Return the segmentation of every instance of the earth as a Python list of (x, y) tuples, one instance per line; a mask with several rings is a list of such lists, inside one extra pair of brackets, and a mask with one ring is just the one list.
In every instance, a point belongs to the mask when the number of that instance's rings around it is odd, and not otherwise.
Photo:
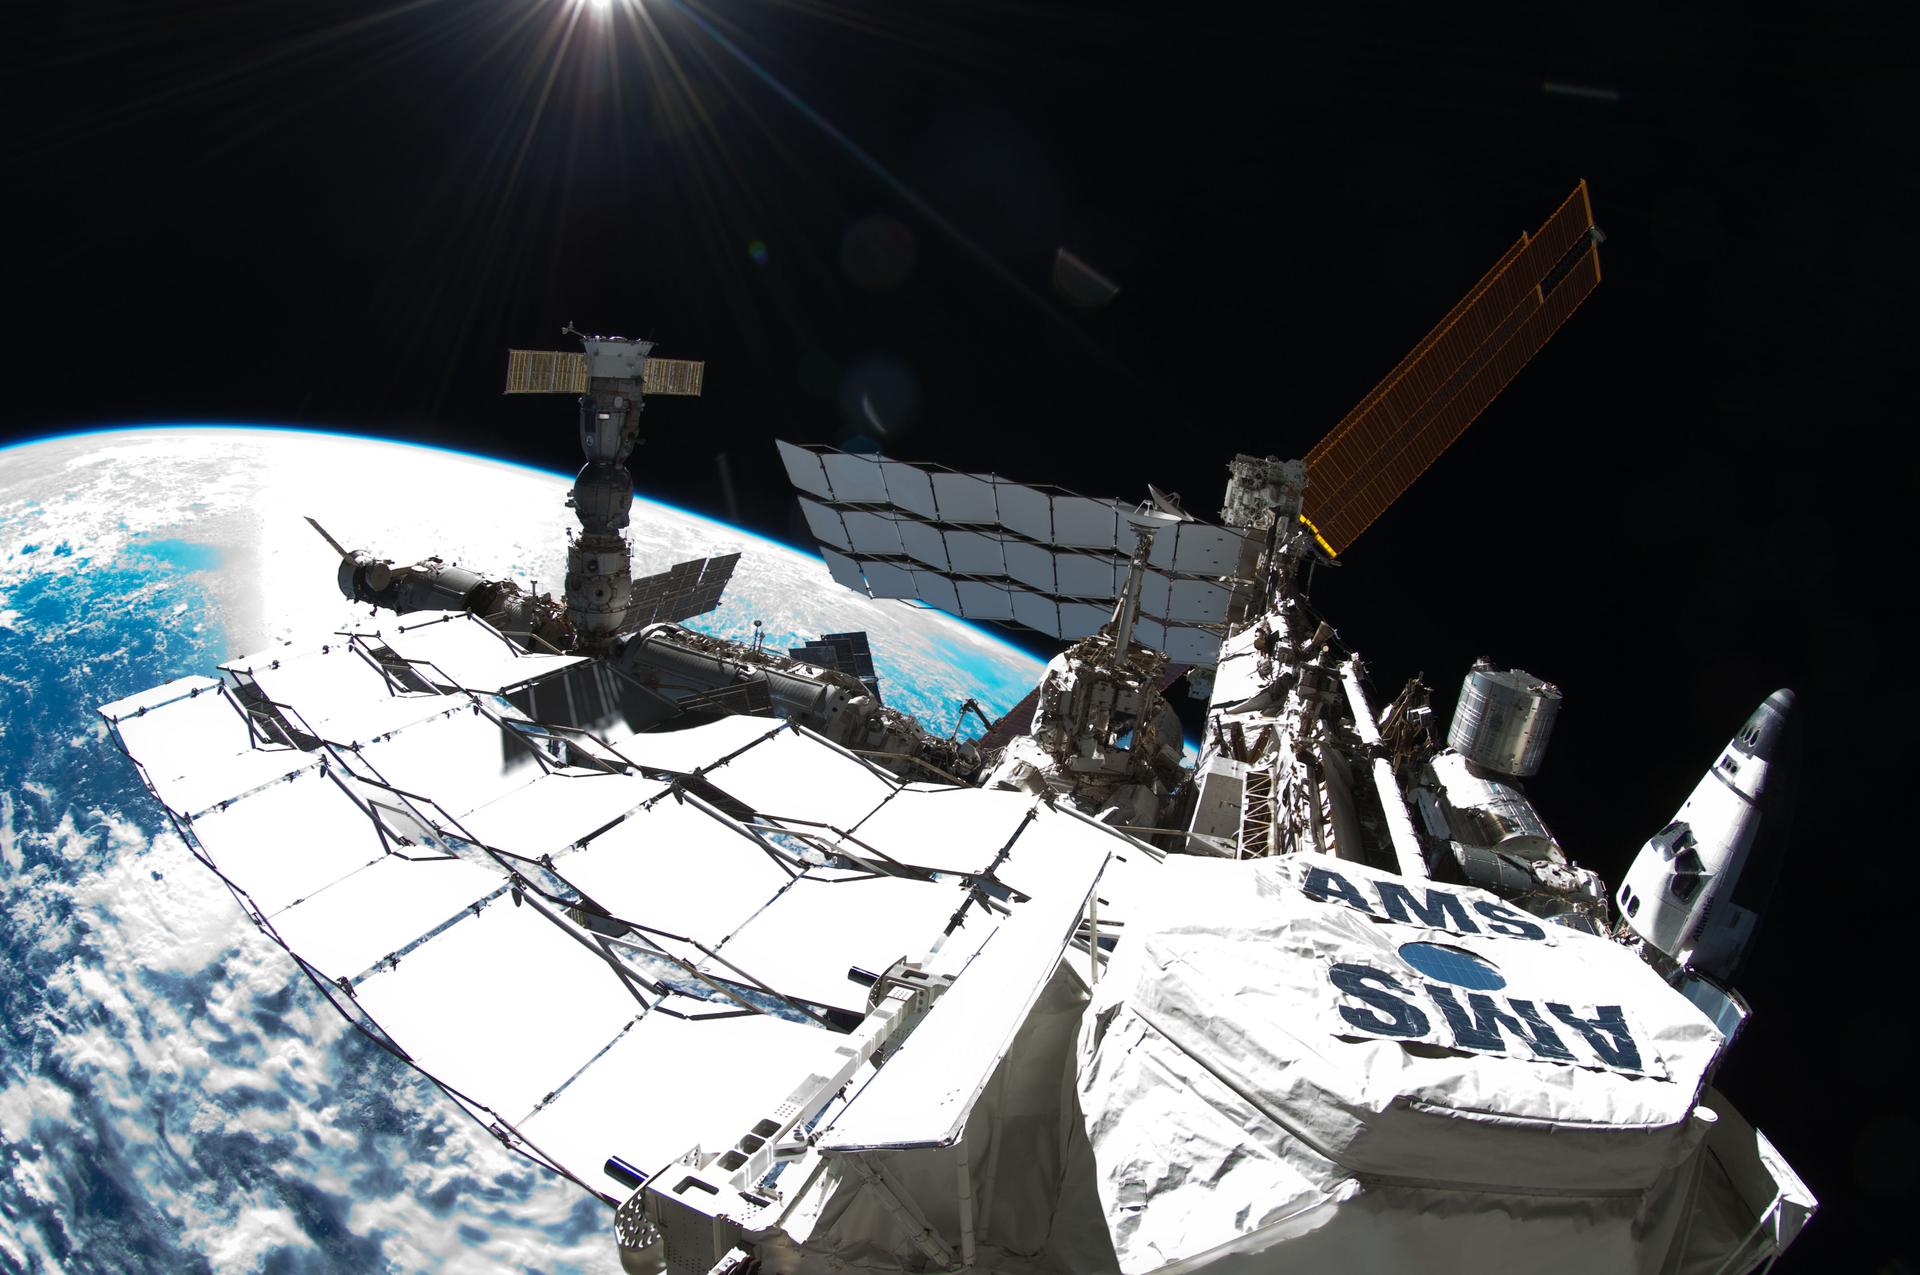
[[(281, 429), (166, 427), (69, 435), (0, 450), (0, 1159), (0, 1271), (618, 1271), (606, 1207), (505, 1149), (408, 1069), (352, 1032), (245, 918), (218, 880), (190, 857), (101, 725), (97, 705), (337, 623), (352, 609), (334, 585), (336, 558), (301, 518), (312, 514), (340, 541), (407, 564), (432, 554), (554, 590), (563, 576), (567, 477), (440, 450)], [(723, 606), (689, 626), (744, 641), (758, 619), (770, 646), (785, 648), (826, 631), (867, 630), (886, 701), (945, 733), (969, 694), (998, 716), (1035, 684), (1042, 666), (1022, 651), (940, 613), (858, 597), (834, 584), (815, 557), (663, 504), (636, 499), (632, 529), (636, 575), (712, 552), (743, 553)]]

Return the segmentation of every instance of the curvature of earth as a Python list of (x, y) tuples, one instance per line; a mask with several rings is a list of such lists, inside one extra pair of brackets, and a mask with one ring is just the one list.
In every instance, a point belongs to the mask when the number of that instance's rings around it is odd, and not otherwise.
[[(0, 450), (0, 1271), (616, 1271), (605, 1207), (504, 1149), (408, 1069), (356, 1035), (247, 921), (215, 877), (192, 859), (97, 721), (96, 705), (296, 636), (325, 631), (351, 610), (334, 586), (334, 555), (300, 518), (311, 513), (344, 543), (407, 563), (434, 553), (483, 571), (556, 586), (563, 574), (567, 478), (442, 451), (282, 429), (166, 428), (73, 435)], [(886, 701), (944, 732), (969, 694), (996, 716), (1031, 689), (1041, 666), (1023, 653), (941, 614), (860, 598), (833, 584), (815, 558), (664, 505), (635, 501), (635, 573), (714, 551), (743, 551), (726, 603), (691, 626), (744, 641), (756, 618), (779, 649), (825, 631), (868, 630)]]

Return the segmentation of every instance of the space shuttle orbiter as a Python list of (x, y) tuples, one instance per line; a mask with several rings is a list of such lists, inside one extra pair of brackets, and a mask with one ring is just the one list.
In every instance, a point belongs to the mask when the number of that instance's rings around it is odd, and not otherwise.
[(1616, 895), (1622, 928), (1643, 943), (1648, 960), (1670, 968), (1669, 978), (1732, 1034), (1749, 1013), (1744, 1003), (1730, 988), (1755, 935), (1786, 848), (1797, 787), (1801, 744), (1793, 691), (1781, 689), (1768, 696), (1731, 739), (1675, 815), (1640, 850)]

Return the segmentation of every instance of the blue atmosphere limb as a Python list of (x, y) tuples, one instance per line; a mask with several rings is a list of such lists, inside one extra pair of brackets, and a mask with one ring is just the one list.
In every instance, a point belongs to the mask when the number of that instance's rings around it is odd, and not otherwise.
[[(200, 430), (206, 431), (253, 430), (375, 443), (482, 462), (570, 483), (574, 475), (455, 449), (371, 436), (349, 430), (282, 426), (253, 422), (166, 422), (81, 428), (40, 435), (0, 446), (0, 454), (22, 447), (55, 440), (161, 431)], [(765, 547), (812, 562), (819, 562), (817, 552), (722, 522), (707, 515), (653, 496), (636, 496), (649, 504), (681, 515), (730, 536), (759, 543)], [(1044, 658), (993, 632), (942, 611), (938, 613), (974, 636), (1031, 663), (1044, 664)]]

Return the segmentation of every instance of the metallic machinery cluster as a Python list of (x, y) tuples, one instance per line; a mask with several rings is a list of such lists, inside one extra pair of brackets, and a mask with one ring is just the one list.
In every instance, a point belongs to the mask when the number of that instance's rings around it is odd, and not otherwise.
[[(632, 579), (627, 465), (646, 395), (699, 393), (701, 364), (653, 358), (647, 342), (581, 335), (581, 352), (513, 351), (508, 392), (576, 395), (584, 455), (561, 600), (434, 558), (407, 567), (334, 545), (344, 594), (415, 620), (371, 621), (135, 695), (100, 710), (187, 842), (335, 1005), (517, 1149), (611, 1203), (624, 1269), (692, 1275), (869, 1271), (1482, 1270), (1491, 1252), (1518, 1269), (1751, 1271), (1784, 1250), (1816, 1205), (1789, 1166), (1710, 1084), (1750, 1012), (1734, 985), (1790, 828), (1795, 728), (1791, 693), (1769, 696), (1634, 861), (1617, 893), (1570, 859), (1528, 796), (1562, 700), (1548, 681), (1483, 661), (1468, 671), (1444, 742), (1417, 678), (1376, 710), (1364, 665), (1310, 601), (1311, 586), (1451, 443), (1599, 282), (1598, 235), (1583, 183), (1303, 458), (1235, 456), (1218, 523), (1153, 490), (1138, 504), (877, 456), (779, 444), (830, 576), (851, 590), (1035, 630), (1063, 644), (1032, 693), (971, 744), (885, 706), (860, 634), (835, 634), (785, 653), (680, 627), (718, 603), (738, 555), (699, 559)], [(1182, 680), (1207, 711), (1194, 766), (1168, 694)]]
[[(1444, 743), (1438, 737), (1427, 687), (1414, 679), (1378, 712), (1369, 701), (1365, 668), (1310, 603), (1310, 585), (1440, 456), (1600, 282), (1598, 230), (1583, 182), (1535, 234), (1523, 235), (1419, 344), (1303, 458), (1234, 456), (1218, 525), (1199, 522), (1156, 489), (1139, 505), (819, 447), (780, 446), (802, 506), (835, 579), (873, 597), (902, 597), (971, 618), (1016, 623), (1072, 642), (1048, 667), (1039, 689), (985, 737), (984, 784), (1049, 792), (1171, 850), (1238, 859), (1315, 852), (1423, 879), (1480, 887), (1543, 919), (1591, 933), (1619, 935), (1731, 1032), (1749, 1012), (1730, 983), (1777, 869), (1791, 810), (1795, 744), (1791, 692), (1779, 691), (1755, 711), (1677, 816), (1645, 844), (1610, 910), (1606, 882), (1570, 860), (1527, 794), (1524, 781), (1539, 771), (1562, 698), (1559, 688), (1524, 671), (1481, 662), (1466, 674)], [(1184, 771), (1166, 692), (1170, 665), (1209, 706), (1197, 767)]]
[(692, 560), (635, 580), (627, 532), (634, 498), (629, 460), (637, 444), (645, 396), (698, 396), (704, 384), (704, 363), (653, 357), (651, 341), (579, 333), (581, 352), (510, 350), (506, 389), (509, 394), (577, 394), (578, 434), (585, 460), (566, 499), (581, 525), (569, 538), (562, 600), (436, 557), (406, 567), (344, 546), (316, 522), (308, 520), (339, 556), (338, 586), (352, 600), (399, 613), (457, 610), (477, 616), (533, 653), (593, 655), (594, 664), (568, 675), (567, 695), (543, 706), (570, 727), (651, 730), (672, 719), (685, 724), (730, 713), (773, 712), (911, 777), (971, 781), (980, 768), (980, 752), (966, 740), (934, 734), (882, 702), (877, 687), (829, 663), (699, 634), (678, 624), (717, 607), (740, 555)]

